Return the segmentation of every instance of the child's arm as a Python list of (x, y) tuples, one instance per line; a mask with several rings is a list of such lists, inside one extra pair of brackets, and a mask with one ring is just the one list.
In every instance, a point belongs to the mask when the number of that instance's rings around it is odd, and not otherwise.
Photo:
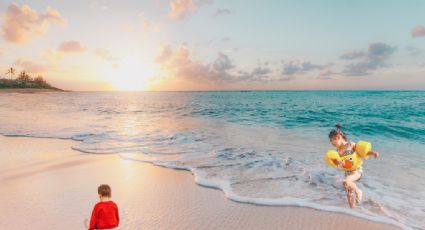
[[(366, 154), (369, 156), (375, 156), (373, 157), (377, 158), (379, 157), (379, 153), (375, 151), (370, 151)], [(356, 144), (354, 143), (352, 143), (352, 147), (355, 152)]]
[(350, 141), (350, 144), (353, 151), (356, 151), (356, 143)]
[(379, 153), (375, 151), (370, 151), (366, 154), (369, 156), (375, 156), (373, 157), (377, 158), (379, 157)]
[(118, 227), (120, 221), (118, 208), (116, 208), (117, 224)]
[(84, 221), (84, 225), (87, 230), (89, 227), (88, 219), (85, 219)]
[(92, 214), (90, 222), (89, 230), (93, 230), (97, 228), (97, 223), (98, 215), (97, 217), (98, 211), (96, 208), (96, 206), (95, 206), (92, 212)]
[(337, 166), (340, 167), (342, 165), (342, 161), (339, 161), (335, 159), (332, 159), (333, 163)]

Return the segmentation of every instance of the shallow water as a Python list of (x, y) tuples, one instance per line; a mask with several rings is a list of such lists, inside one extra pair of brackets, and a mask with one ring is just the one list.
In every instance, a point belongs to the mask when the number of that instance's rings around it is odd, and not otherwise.
[[(73, 148), (88, 153), (118, 153), (125, 160), (147, 161), (170, 167), (192, 170), (199, 184), (221, 188), (229, 198), (237, 201), (271, 205), (297, 205), (347, 213), (408, 228), (421, 229), (425, 226), (424, 214), (425, 208), (425, 92), (421, 91), (249, 91), (245, 92), (141, 92), (135, 93), (113, 92), (82, 92), (26, 94), (0, 94), (0, 134), (40, 137), (69, 138), (82, 141)], [(342, 186), (343, 173), (329, 167), (323, 161), (323, 154), (331, 147), (326, 136), (336, 123), (342, 123), (351, 140), (369, 140), (382, 156), (378, 159), (370, 159), (364, 162), (364, 175), (357, 184), (364, 192), (362, 205), (353, 210), (349, 210)]]

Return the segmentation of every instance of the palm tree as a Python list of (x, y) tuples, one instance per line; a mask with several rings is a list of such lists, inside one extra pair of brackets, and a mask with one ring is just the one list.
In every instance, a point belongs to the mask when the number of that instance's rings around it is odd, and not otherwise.
[(34, 82), (36, 86), (41, 87), (46, 87), (50, 86), (44, 79), (41, 75), (38, 75), (35, 79), (34, 77)]
[(11, 67), (7, 70), (6, 74), (10, 74), (11, 80), (13, 77), (13, 76), (16, 72), (16, 70), (12, 67)]
[(21, 71), (17, 79), (18, 80), (19, 80), (25, 83), (26, 82), (28, 82), (32, 80), (32, 79), (25, 71)]

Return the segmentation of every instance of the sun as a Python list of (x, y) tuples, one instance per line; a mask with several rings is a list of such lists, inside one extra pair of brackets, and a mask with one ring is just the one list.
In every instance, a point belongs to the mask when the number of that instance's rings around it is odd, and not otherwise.
[(129, 57), (122, 59), (111, 69), (109, 74), (110, 82), (114, 90), (130, 91), (134, 91), (145, 90), (149, 83), (149, 79), (154, 75), (154, 68), (147, 63), (143, 62), (139, 59), (132, 57)]

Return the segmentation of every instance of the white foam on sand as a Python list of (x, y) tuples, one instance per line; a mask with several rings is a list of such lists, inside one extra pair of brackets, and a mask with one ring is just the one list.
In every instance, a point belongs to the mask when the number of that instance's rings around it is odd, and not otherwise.
[(268, 206), (293, 206), (311, 208), (323, 211), (341, 213), (377, 222), (393, 225), (405, 229), (413, 229), (391, 219), (376, 215), (372, 213), (368, 215), (350, 210), (350, 209), (334, 206), (322, 205), (315, 203), (309, 202), (303, 199), (291, 198), (279, 198), (275, 199), (267, 198), (256, 198), (241, 196), (234, 192), (232, 189), (230, 181), (216, 178), (207, 178), (207, 174), (202, 170), (186, 166), (180, 166), (176, 165), (171, 162), (152, 161), (146, 160), (145, 156), (143, 160), (138, 160), (134, 158), (134, 155), (130, 155), (123, 154), (119, 154), (122, 159), (142, 162), (147, 163), (151, 163), (155, 165), (173, 169), (190, 171), (194, 176), (195, 183), (204, 187), (219, 189), (224, 193), (225, 197), (235, 202)]

